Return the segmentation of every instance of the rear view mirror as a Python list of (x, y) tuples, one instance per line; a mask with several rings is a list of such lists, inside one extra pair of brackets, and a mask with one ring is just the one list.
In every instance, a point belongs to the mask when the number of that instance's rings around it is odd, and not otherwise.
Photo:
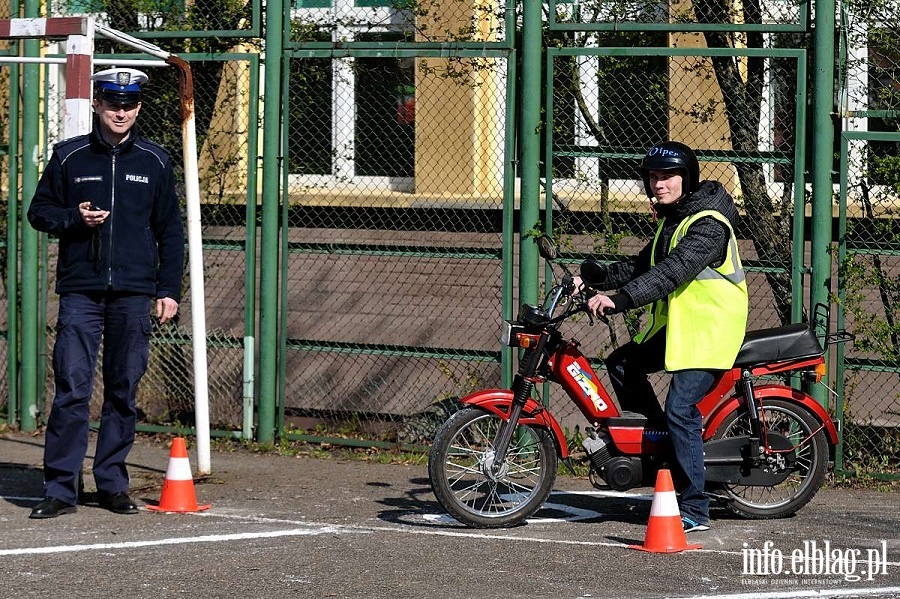
[(594, 258), (589, 258), (580, 265), (580, 275), (584, 281), (602, 281), (606, 279), (607, 273), (605, 266)]
[(540, 255), (547, 260), (553, 260), (557, 258), (557, 251), (554, 243), (548, 235), (541, 235), (537, 240)]

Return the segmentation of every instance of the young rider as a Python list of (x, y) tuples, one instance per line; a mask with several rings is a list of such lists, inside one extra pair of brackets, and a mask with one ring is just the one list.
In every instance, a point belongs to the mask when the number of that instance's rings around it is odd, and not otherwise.
[(596, 294), (588, 301), (591, 311), (605, 316), (652, 303), (647, 327), (631, 341), (614, 351), (606, 361), (613, 387), (622, 409), (640, 412), (648, 417), (664, 416), (647, 375), (662, 370), (672, 373), (664, 414), (675, 453), (675, 481), (679, 494), (683, 527), (686, 532), (709, 529), (709, 501), (704, 492), (702, 420), (696, 405), (712, 387), (717, 372), (730, 369), (743, 341), (748, 311), (747, 287), (735, 236), (738, 214), (733, 200), (718, 181), (700, 181), (699, 163), (692, 149), (680, 142), (660, 142), (648, 151), (641, 164), (644, 186), (658, 221), (655, 236), (637, 255), (605, 266), (592, 259), (585, 261), (575, 282), (599, 291), (617, 290), (612, 294)]

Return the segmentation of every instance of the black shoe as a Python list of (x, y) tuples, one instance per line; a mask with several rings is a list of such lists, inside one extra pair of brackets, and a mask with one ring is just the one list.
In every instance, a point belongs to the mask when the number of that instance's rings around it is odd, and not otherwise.
[(61, 515), (73, 513), (77, 512), (77, 507), (52, 497), (47, 497), (35, 506), (34, 506), (29, 517), (33, 519), (41, 519), (54, 518)]
[(110, 494), (108, 493), (98, 492), (98, 500), (100, 507), (119, 514), (134, 514), (138, 513), (138, 507), (125, 492)]

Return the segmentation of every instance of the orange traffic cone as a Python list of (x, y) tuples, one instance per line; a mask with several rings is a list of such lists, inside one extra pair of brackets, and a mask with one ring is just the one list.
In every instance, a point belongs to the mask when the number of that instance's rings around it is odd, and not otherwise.
[(643, 545), (631, 545), (629, 548), (658, 553), (672, 553), (694, 549), (701, 549), (702, 545), (688, 545), (682, 525), (680, 513), (670, 471), (665, 468), (658, 472), (654, 495), (651, 506), (651, 511)]
[(164, 512), (175, 512), (182, 513), (202, 511), (209, 508), (210, 504), (198, 505), (195, 494), (192, 475), (184, 438), (177, 437), (173, 439), (170, 456), (161, 494), (161, 498), (158, 506), (146, 506), (150, 510)]

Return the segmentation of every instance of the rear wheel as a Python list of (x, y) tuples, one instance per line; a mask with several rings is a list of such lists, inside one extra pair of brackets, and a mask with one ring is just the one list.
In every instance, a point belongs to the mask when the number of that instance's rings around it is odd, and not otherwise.
[(475, 407), (470, 407), (458, 412), (448, 419), (435, 436), (429, 456), (428, 472), (432, 489), (442, 507), (458, 521), (468, 526), (480, 528), (493, 528), (513, 526), (521, 523), (539, 509), (549, 495), (555, 481), (557, 469), (557, 451), (552, 437), (546, 430), (525, 425), (517, 427), (505, 459), (499, 464), (495, 462), (494, 441), (504, 421), (498, 416)]
[[(724, 499), (729, 509), (742, 516), (755, 519), (786, 517), (796, 512), (809, 502), (820, 488), (826, 473), (828, 458), (828, 445), (825, 433), (820, 424), (805, 408), (784, 400), (775, 398), (762, 398), (761, 422), (770, 433), (779, 435), (788, 441), (789, 450), (774, 452), (770, 455), (761, 457), (764, 461), (761, 467), (774, 474), (786, 474), (786, 478), (777, 484), (770, 486), (757, 486), (722, 484)], [(742, 410), (736, 410), (725, 418), (714, 438), (725, 438), (751, 435), (749, 416)]]

